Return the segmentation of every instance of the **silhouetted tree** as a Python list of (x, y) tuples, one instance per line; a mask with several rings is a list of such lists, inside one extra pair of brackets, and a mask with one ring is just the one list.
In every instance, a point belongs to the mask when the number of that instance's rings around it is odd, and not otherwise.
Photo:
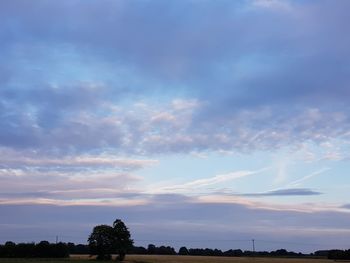
[(65, 258), (69, 257), (69, 249), (67, 244), (60, 242), (56, 244), (53, 244), (53, 256), (56, 258)]
[(93, 230), (88, 239), (90, 251), (91, 256), (92, 255), (97, 255), (97, 259), (102, 260), (111, 259), (111, 255), (114, 251), (115, 239), (115, 235), (113, 227), (106, 225), (98, 225), (93, 228)]
[(130, 237), (130, 233), (128, 229), (123, 222), (119, 218), (113, 222), (113, 227), (107, 225), (103, 225), (95, 226), (88, 240), (90, 249), (90, 255), (97, 255), (97, 259), (111, 259), (111, 254), (115, 253), (119, 254), (117, 259), (122, 261), (125, 257), (126, 253), (133, 245), (133, 241)]
[(155, 254), (156, 252), (156, 246), (152, 244), (149, 244), (147, 250), (149, 255), (150, 254)]
[(4, 246), (4, 254), (8, 257), (15, 257), (15, 253), (16, 245), (14, 242), (8, 241), (7, 241)]
[(133, 245), (133, 241), (131, 238), (130, 232), (122, 220), (118, 219), (114, 221), (113, 226), (114, 231), (115, 241), (114, 245), (119, 256), (118, 257), (119, 260), (124, 260), (126, 253)]
[(47, 241), (42, 241), (37, 244), (35, 250), (36, 248), (36, 254), (38, 257), (49, 258), (52, 253), (50, 243)]
[(187, 248), (186, 247), (182, 247), (179, 249), (179, 253), (177, 254), (182, 255), (189, 255), (189, 252)]

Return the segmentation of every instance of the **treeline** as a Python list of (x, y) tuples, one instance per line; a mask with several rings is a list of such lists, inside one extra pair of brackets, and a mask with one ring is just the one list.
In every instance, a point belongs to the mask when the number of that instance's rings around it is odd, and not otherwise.
[[(61, 242), (56, 244), (49, 243), (48, 241), (42, 241), (38, 243), (21, 243), (15, 244), (14, 242), (8, 241), (4, 245), (0, 245), (0, 258), (62, 258), (69, 257), (70, 254), (90, 254), (89, 246), (84, 244), (64, 243)], [(223, 251), (218, 249), (212, 249), (192, 248), (188, 249), (185, 247), (181, 247), (177, 253), (174, 248), (169, 246), (160, 246), (158, 247), (150, 243), (147, 248), (140, 246), (133, 246), (128, 252), (128, 254), (159, 255), (182, 255), (205, 256), (224, 256), (233, 257), (256, 256), (286, 256), (291, 257), (306, 256), (300, 253), (289, 252), (284, 249), (282, 249), (270, 252), (261, 252), (243, 251), (239, 249)]]
[[(177, 253), (173, 247), (167, 246), (156, 246), (150, 243), (147, 248), (140, 246), (133, 246), (128, 252), (128, 254), (157, 255), (180, 255), (203, 256), (215, 256), (238, 257), (249, 257), (253, 256), (260, 257), (319, 257), (337, 260), (350, 259), (350, 250), (320, 250), (310, 254), (305, 254), (288, 251), (285, 249), (281, 249), (274, 251), (260, 251), (256, 252), (250, 251), (243, 251), (240, 249), (232, 249), (225, 251), (219, 249), (201, 248), (191, 248), (181, 247)], [(16, 243), (9, 241), (2, 245), (0, 245), (0, 258), (64, 258), (69, 257), (70, 254), (90, 254), (89, 246), (84, 244), (64, 243), (61, 242), (56, 244), (50, 243), (47, 241), (42, 241), (38, 243)]]
[(64, 258), (69, 257), (69, 249), (67, 244), (63, 243), (52, 244), (47, 241), (42, 241), (36, 244), (34, 243), (21, 243), (15, 244), (14, 242), (8, 241), (4, 245), (0, 245), (0, 257), (3, 258)]
[(249, 251), (243, 251), (239, 249), (223, 251), (219, 249), (201, 248), (191, 248), (187, 249), (186, 247), (181, 247), (177, 254), (173, 247), (166, 246), (162, 246), (158, 247), (152, 244), (150, 244), (147, 249), (141, 246), (139, 247), (134, 247), (127, 253), (134, 254), (145, 254), (168, 255), (176, 255), (176, 254), (180, 255), (203, 256), (216, 256), (239, 257), (249, 257), (253, 256), (262, 257), (305, 257), (310, 256), (305, 254), (293, 252), (288, 251), (284, 249), (280, 249), (275, 251), (268, 252), (268, 251), (257, 252)]
[(338, 260), (350, 260), (350, 249), (348, 250), (344, 250), (334, 249), (332, 250), (321, 250), (317, 251), (311, 255), (313, 255), (319, 257), (324, 257), (329, 259)]
[[(16, 243), (9, 241), (2, 245), (0, 243), (0, 258), (67, 258), (71, 254), (81, 254), (88, 255), (90, 254), (90, 250), (89, 246), (84, 244), (64, 243), (61, 242), (56, 244), (54, 243), (50, 243), (47, 241), (42, 241), (38, 243)], [(143, 247), (138, 247), (134, 246), (127, 252), (130, 254), (143, 254), (166, 255), (175, 255), (177, 254), (174, 248), (169, 246), (162, 246), (158, 247), (154, 245), (150, 244), (147, 249)]]
[(328, 257), (329, 259), (340, 260), (349, 260), (350, 258), (350, 249), (348, 250), (329, 250), (328, 253)]
[(147, 249), (141, 246), (137, 247), (138, 246), (134, 246), (127, 252), (130, 254), (141, 254), (158, 255), (177, 255), (177, 254), (174, 248), (169, 246), (162, 246), (158, 247), (152, 244), (149, 244)]
[(88, 245), (83, 244), (65, 243), (61, 242), (57, 243), (50, 243), (47, 241), (42, 241), (38, 243), (16, 243), (9, 241), (2, 245), (0, 243), (0, 258), (67, 258), (71, 254), (90, 254), (90, 250)]
[(177, 253), (173, 247), (167, 246), (162, 246), (158, 247), (152, 244), (150, 244), (147, 249), (141, 246), (137, 247), (135, 246), (127, 253), (132, 254), (138, 254), (173, 255), (179, 255), (202, 256), (209, 256), (242, 257), (275, 257), (298, 258), (316, 258), (341, 259), (350, 259), (350, 250), (319, 250), (313, 253), (307, 254), (302, 253), (298, 252), (288, 251), (285, 249), (280, 249), (273, 251), (257, 251), (253, 252), (248, 250), (244, 251), (240, 249), (232, 249), (225, 251), (219, 249), (201, 248), (191, 248), (181, 247)]
[(284, 249), (280, 249), (275, 251), (267, 252), (269, 251), (261, 251), (257, 252), (249, 251), (250, 250), (243, 251), (240, 249), (232, 249), (225, 251), (223, 251), (219, 249), (211, 249), (207, 248), (205, 249), (199, 248), (191, 249), (193, 248), (188, 249), (185, 247), (181, 247), (178, 254), (181, 255), (205, 256), (215, 256), (238, 257), (250, 257), (254, 256), (259, 257), (303, 257), (308, 256), (304, 254), (288, 251)]

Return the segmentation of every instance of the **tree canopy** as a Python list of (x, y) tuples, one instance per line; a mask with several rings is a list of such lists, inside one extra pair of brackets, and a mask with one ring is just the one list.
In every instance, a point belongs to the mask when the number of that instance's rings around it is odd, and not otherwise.
[(113, 224), (113, 226), (115, 237), (115, 242), (116, 252), (118, 253), (120, 261), (121, 260), (123, 260), (126, 254), (127, 250), (131, 248), (133, 245), (133, 241), (131, 238), (130, 232), (122, 220), (118, 219), (116, 219)]
[(93, 230), (88, 239), (90, 250), (90, 254), (97, 255), (97, 259), (111, 259), (111, 254), (116, 253), (120, 256), (118, 256), (119, 261), (124, 259), (128, 249), (132, 248), (133, 242), (130, 233), (128, 229), (121, 219), (116, 219), (113, 224), (113, 226), (105, 225), (99, 225), (94, 227)]

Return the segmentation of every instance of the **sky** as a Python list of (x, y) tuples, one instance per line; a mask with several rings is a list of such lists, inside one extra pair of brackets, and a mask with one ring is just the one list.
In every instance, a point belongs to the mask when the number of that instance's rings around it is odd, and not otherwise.
[(147, 244), (228, 249), (252, 249), (252, 239), (256, 240), (256, 250), (273, 250), (281, 248), (305, 252), (334, 248), (349, 248), (350, 244), (350, 105), (350, 44), (349, 17), (350, 1), (344, 0), (218, 0), (182, 0), (174, 1), (152, 0), (78, 0), (48, 1), (4, 0), (0, 5), (0, 244), (6, 241), (25, 242), (44, 240), (85, 243), (94, 225), (111, 223), (118, 217), (129, 227), (136, 246)]

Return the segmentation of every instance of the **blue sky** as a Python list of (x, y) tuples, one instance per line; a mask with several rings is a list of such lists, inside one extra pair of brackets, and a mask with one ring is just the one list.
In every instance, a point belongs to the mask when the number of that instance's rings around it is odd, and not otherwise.
[(122, 218), (130, 229), (137, 245), (164, 244), (175, 246), (233, 248), (251, 249), (251, 238), (257, 239), (257, 250), (269, 250), (283, 248), (309, 252), (316, 249), (343, 248), (350, 242), (349, 164), (350, 128), (350, 109), (348, 105), (350, 94), (350, 38), (348, 13), (350, 2), (345, 0), (292, 1), (284, 0), (200, 1), (114, 1), (110, 0), (30, 1), (11, 0), (0, 2), (0, 122), (0, 243), (7, 240), (22, 241), (54, 240), (57, 234), (62, 241), (85, 242), (93, 225), (113, 222), (115, 218)]

